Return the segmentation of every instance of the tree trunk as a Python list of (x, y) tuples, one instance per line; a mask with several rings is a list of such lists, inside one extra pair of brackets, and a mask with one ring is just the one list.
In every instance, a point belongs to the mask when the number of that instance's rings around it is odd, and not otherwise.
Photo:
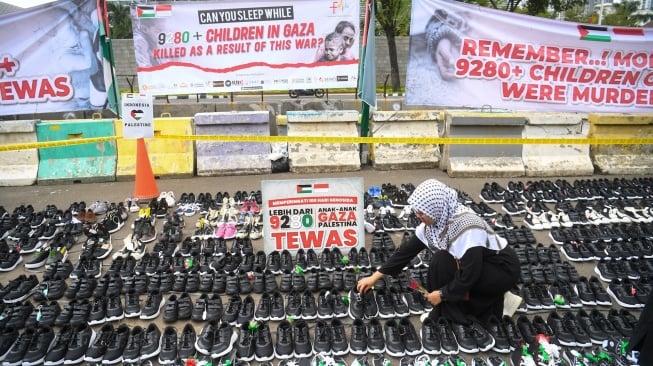
[(398, 92), (401, 86), (399, 70), (398, 61), (397, 50), (395, 36), (395, 30), (392, 28), (385, 28), (386, 37), (388, 46), (388, 50), (390, 62), (391, 75), (390, 75), (392, 91), (394, 92)]

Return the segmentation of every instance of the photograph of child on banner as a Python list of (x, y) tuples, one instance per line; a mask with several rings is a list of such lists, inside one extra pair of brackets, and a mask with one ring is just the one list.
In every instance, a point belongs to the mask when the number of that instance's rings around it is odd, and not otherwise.
[(463, 17), (457, 14), (450, 13), (443, 9), (437, 9), (427, 24), (425, 33), (427, 49), (433, 60), (437, 65), (441, 78), (448, 81), (455, 79), (455, 60), (460, 56), (459, 52), (462, 41), (463, 34), (467, 29), (467, 22)]
[(318, 48), (315, 58), (316, 62), (325, 61), (333, 61), (335, 58), (328, 60), (324, 58), (325, 50), (327, 46), (325, 39), (333, 34), (339, 36), (341, 40), (341, 49), (340, 54), (337, 60), (352, 60), (358, 58), (353, 52), (353, 46), (356, 40), (356, 28), (350, 21), (340, 21), (336, 26), (333, 33), (326, 36), (322, 47)]
[(322, 57), (317, 60), (317, 62), (339, 61), (343, 59), (341, 55), (344, 47), (342, 38), (337, 32), (332, 32), (327, 35), (324, 39), (324, 51)]
[(408, 97), (412, 104), (432, 104), (436, 99), (440, 105), (459, 105), (459, 100), (454, 97), (458, 92), (464, 92), (455, 74), (456, 70), (456, 61), (460, 56), (460, 50), (463, 39), (471, 36), (474, 30), (470, 28), (470, 14), (462, 12), (458, 13), (442, 8), (438, 8), (420, 14), (419, 18), (414, 19), (411, 24), (410, 46), (408, 64), (408, 71), (406, 77), (406, 90), (412, 90)]

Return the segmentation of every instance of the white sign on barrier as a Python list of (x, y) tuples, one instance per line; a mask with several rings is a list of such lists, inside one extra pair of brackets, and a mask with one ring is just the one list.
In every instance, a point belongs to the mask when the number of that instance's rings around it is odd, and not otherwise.
[(364, 186), (362, 178), (333, 178), (330, 179), (272, 180), (262, 181), (262, 187), (265, 238), (264, 247), (266, 253), (287, 249), (292, 253), (301, 248), (305, 250), (312, 249), (319, 253), (326, 248), (339, 248), (344, 254), (352, 248), (365, 247), (364, 216)]
[(122, 94), (123, 134), (123, 138), (150, 138), (154, 136), (153, 107), (153, 101), (152, 96), (144, 94), (139, 94), (128, 93)]

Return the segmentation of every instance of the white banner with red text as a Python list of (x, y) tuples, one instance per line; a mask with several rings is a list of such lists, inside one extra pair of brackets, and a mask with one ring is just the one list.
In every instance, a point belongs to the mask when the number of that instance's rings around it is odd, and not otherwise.
[(353, 178), (310, 179), (290, 180), (270, 180), (262, 181), (261, 189), (264, 199), (263, 206), (264, 220), (263, 224), (265, 252), (288, 250), (293, 253), (300, 249), (306, 250), (312, 249), (319, 253), (326, 248), (331, 249), (338, 248), (344, 253), (348, 253), (350, 249), (364, 247), (365, 243), (363, 195), (364, 191), (363, 178)]
[(321, 0), (281, 1), (264, 0), (252, 1), (227, 0), (218, 2), (196, 2), (163, 4), (133, 5), (131, 9), (138, 77), (140, 90), (153, 95), (324, 88), (355, 87), (357, 83), (359, 52), (359, 3), (354, 0), (325, 1)]
[(98, 19), (98, 8), (96, 0), (62, 0), (31, 8), (0, 15), (0, 115), (43, 113), (102, 109), (107, 100), (99, 36)]
[(653, 28), (631, 28), (582, 24), (548, 19), (501, 11), (455, 1), (437, 0), (413, 0), (412, 7), (410, 45), (406, 85), (406, 104), (541, 111), (650, 113), (653, 109)]

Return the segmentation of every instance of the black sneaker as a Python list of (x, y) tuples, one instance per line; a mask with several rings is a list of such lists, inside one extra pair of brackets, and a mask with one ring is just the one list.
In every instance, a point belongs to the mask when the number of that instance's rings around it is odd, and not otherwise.
[(267, 291), (261, 294), (258, 305), (256, 308), (254, 315), (254, 319), (258, 321), (266, 321), (270, 320), (271, 308), (271, 302), (270, 295)]
[(34, 275), (25, 276), (24, 274), (19, 276), (20, 281), (18, 286), (14, 289), (10, 291), (3, 298), (3, 303), (15, 303), (20, 302), (26, 299), (32, 295), (34, 291), (38, 288), (39, 284), (38, 278)]
[(472, 333), (477, 342), (478, 348), (480, 352), (485, 352), (493, 348), (495, 344), (495, 340), (489, 332), (477, 321), (473, 321), (470, 327), (472, 329)]
[(491, 336), (495, 342), (492, 348), (495, 352), (502, 353), (508, 353), (511, 351), (510, 346), (510, 342), (508, 334), (501, 320), (495, 316), (491, 316), (488, 320), (486, 325), (486, 329)]
[(471, 325), (455, 323), (452, 323), (452, 329), (456, 337), (460, 350), (466, 353), (475, 353), (479, 351), (478, 344), (475, 335), (474, 330)]
[(195, 330), (191, 323), (187, 323), (182, 330), (179, 340), (177, 351), (178, 352), (177, 356), (181, 359), (187, 359), (193, 357), (196, 353), (195, 343), (197, 338)]
[(72, 315), (69, 321), (71, 325), (75, 326), (79, 324), (86, 323), (88, 322), (91, 306), (90, 302), (86, 299), (76, 302), (72, 311)]
[(368, 353), (368, 340), (367, 329), (362, 319), (354, 319), (354, 320), (351, 326), (351, 333), (349, 346), (351, 354), (359, 355), (363, 355)]
[(244, 361), (250, 361), (254, 360), (254, 330), (249, 329), (249, 324), (241, 324), (238, 333), (238, 340), (236, 343), (236, 356), (239, 360)]
[[(159, 316), (160, 312), (164, 305), (163, 298), (160, 292), (155, 290), (149, 293), (147, 298), (140, 312), (139, 318), (144, 320), (153, 319)], [(172, 318), (173, 313), (168, 316)], [(175, 296), (174, 294), (170, 297)]]
[(140, 360), (140, 353), (143, 340), (144, 333), (142, 327), (136, 325), (130, 332), (124, 349), (122, 358), (123, 362), (134, 363)]
[(570, 330), (574, 337), (575, 343), (577, 347), (590, 347), (592, 343), (589, 335), (580, 324), (578, 324), (577, 320), (573, 313), (568, 312), (563, 315), (563, 322), (566, 329)]
[[(169, 296), (169, 297), (166, 303), (165, 302), (165, 307), (163, 317), (163, 321), (170, 323), (177, 321), (179, 317), (179, 306), (177, 297), (176, 293)], [(144, 315), (142, 311), (141, 317)]]
[(14, 249), (7, 253), (0, 256), (0, 272), (7, 272), (11, 271), (17, 267), (23, 260), (21, 253)]
[(413, 356), (422, 353), (423, 347), (419, 337), (409, 318), (404, 317), (399, 320), (398, 326), (400, 331), (402, 343), (404, 344), (406, 355)]
[(303, 320), (298, 320), (293, 323), (293, 332), (294, 354), (296, 358), (303, 358), (311, 356), (313, 353), (312, 343), (311, 343), (308, 324)]
[(37, 339), (37, 333), (36, 329), (32, 328), (27, 328), (24, 332), (20, 333), (16, 339), (13, 342), (10, 348), (5, 355), (3, 362), (3, 364), (8, 365), (21, 365), (24, 358), (32, 341)]
[(202, 293), (199, 298), (195, 301), (192, 312), (191, 320), (198, 322), (206, 320), (207, 310), (208, 295), (206, 293)]
[(221, 318), (223, 323), (224, 322), (232, 325), (236, 325), (240, 308), (242, 304), (242, 300), (239, 295), (232, 295), (229, 299), (229, 301), (222, 314)]
[(44, 326), (37, 326), (34, 336), (31, 340), (22, 360), (22, 365), (30, 366), (43, 364), (49, 348), (53, 341), (55, 336), (52, 328)]
[(109, 340), (106, 350), (103, 357), (102, 364), (115, 364), (123, 361), (123, 353), (127, 345), (128, 340), (130, 335), (130, 328), (125, 324), (121, 324), (115, 331)]
[(524, 342), (531, 344), (536, 341), (537, 331), (529, 319), (524, 315), (520, 315), (517, 320), (516, 325), (522, 337)]
[[(62, 364), (67, 353), (69, 343), (74, 333), (73, 328), (68, 325), (64, 325), (55, 336), (54, 340), (44, 361), (44, 365), (49, 366)], [(0, 345), (0, 358), (4, 358), (4, 353), (2, 347)], [(12, 342), (18, 335), (16, 332), (15, 337), (11, 338)], [(76, 363), (83, 361), (83, 355), (82, 354), (82, 360)], [(3, 337), (7, 335), (2, 334)]]
[(286, 317), (284, 300), (282, 294), (277, 291), (273, 291), (270, 296), (270, 320), (274, 321), (278, 321), (282, 320)]
[(409, 313), (413, 315), (418, 315), (423, 314), (426, 310), (422, 301), (424, 297), (421, 292), (409, 289), (408, 289), (404, 297), (408, 306)]
[(402, 341), (401, 334), (401, 330), (400, 330), (396, 320), (392, 319), (387, 321), (384, 326), (385, 341), (386, 347), (386, 351), (390, 356), (397, 357), (402, 357), (406, 355), (406, 351), (405, 346)]
[(379, 289), (372, 292), (375, 294), (375, 300), (378, 305), (378, 313), (379, 317), (384, 318), (395, 318), (395, 313), (392, 298), (386, 291), (386, 289)]
[(311, 291), (307, 290), (302, 294), (302, 311), (301, 315), (302, 319), (310, 320), (318, 318), (318, 311), (316, 301)]
[(42, 267), (46, 262), (49, 255), (49, 247), (43, 247), (35, 253), (30, 259), (25, 262), (24, 267), (27, 269), (36, 269)]
[(158, 327), (154, 323), (150, 323), (143, 333), (141, 346), (140, 353), (140, 360), (146, 360), (156, 356), (160, 354), (161, 348), (161, 332)]
[(302, 299), (300, 294), (293, 290), (289, 292), (287, 296), (285, 312), (287, 317), (292, 317), (295, 319), (301, 318), (302, 310)]
[[(100, 363), (103, 359), (106, 352), (111, 341), (114, 337), (115, 329), (111, 324), (105, 324), (100, 330), (93, 341), (89, 346), (84, 356), (84, 361), (94, 363)], [(122, 352), (120, 352), (120, 356), (122, 356)]]
[(350, 350), (348, 341), (346, 337), (345, 329), (340, 319), (336, 318), (331, 320), (331, 346), (332, 354), (336, 356), (342, 356), (347, 354)]
[(64, 364), (75, 364), (80, 363), (83, 361), (88, 350), (96, 336), (95, 332), (90, 328), (88, 324), (81, 324), (73, 329), (64, 359)]
[(460, 348), (453, 331), (451, 324), (446, 318), (440, 317), (437, 321), (436, 325), (438, 330), (438, 334), (441, 342), (441, 347), (442, 353), (448, 355), (457, 354)]
[(176, 330), (173, 326), (167, 326), (164, 330), (161, 340), (161, 348), (158, 359), (160, 365), (171, 365), (175, 363), (177, 358), (177, 348), (178, 338)]
[(96, 325), (101, 324), (105, 322), (107, 306), (107, 301), (105, 297), (96, 297), (91, 302), (90, 311), (88, 315), (88, 325)]
[(254, 317), (255, 307), (255, 303), (253, 298), (251, 295), (247, 295), (243, 300), (239, 311), (237, 319), (236, 324), (245, 324), (250, 322)]
[(233, 327), (229, 324), (221, 323), (219, 327), (215, 331), (213, 339), (213, 344), (211, 347), (211, 357), (216, 358), (221, 357), (227, 354), (232, 350), (234, 345), (238, 339), (238, 333), (234, 332)]
[[(363, 299), (363, 295), (358, 292), (356, 287), (349, 292), (349, 307), (348, 311), (349, 315), (352, 319), (361, 319), (365, 318), (365, 303)], [(371, 293), (373, 291), (367, 291)]]
[(588, 281), (590, 287), (595, 295), (597, 305), (611, 306), (612, 304), (610, 297), (605, 289), (599, 280), (596, 276), (591, 276)]
[(293, 337), (293, 328), (291, 324), (288, 320), (282, 320), (278, 325), (276, 331), (276, 339), (274, 347), (274, 354), (276, 358), (281, 359), (288, 359), (294, 356)]
[(369, 320), (366, 328), (368, 337), (367, 341), (368, 353), (378, 354), (383, 353), (387, 350), (386, 349), (385, 339), (383, 331), (383, 327), (377, 318)]
[(141, 313), (141, 310), (138, 293), (137, 295), (134, 290), (132, 290), (124, 294), (125, 301), (124, 312), (124, 317), (130, 318), (133, 317), (140, 317)]
[(575, 331), (566, 327), (566, 325), (563, 319), (557, 311), (551, 311), (547, 319), (547, 323), (550, 328), (555, 334), (558, 341), (560, 345), (571, 347), (576, 346), (575, 338), (572, 332)]
[(425, 353), (431, 355), (438, 355), (442, 352), (440, 339), (436, 322), (432, 318), (428, 317), (423, 320), (421, 330), (421, 336), (423, 348)]
[(207, 299), (206, 314), (206, 320), (208, 321), (219, 320), (222, 314), (223, 308), (222, 301), (220, 295), (213, 293), (211, 297)]
[(274, 356), (274, 349), (273, 345), (270, 331), (269, 327), (267, 323), (261, 323), (256, 331), (255, 340), (255, 357), (256, 361), (261, 362), (270, 361)]
[(331, 328), (327, 324), (327, 323), (321, 320), (318, 320), (315, 326), (313, 348), (314, 353), (318, 354), (322, 353), (329, 354), (331, 353), (331, 343), (332, 337)]
[(640, 302), (635, 295), (636, 289), (629, 279), (613, 279), (608, 285), (606, 292), (621, 306), (625, 308), (641, 308)]
[(501, 322), (506, 332), (510, 345), (510, 350), (513, 351), (518, 348), (519, 348), (521, 344), (525, 342), (523, 338), (519, 329), (513, 321), (511, 317), (507, 316), (502, 316)]
[(199, 334), (196, 338), (194, 346), (197, 351), (202, 354), (207, 355), (211, 355), (211, 348), (213, 347), (214, 341), (215, 336), (217, 328), (217, 322), (210, 321), (204, 324)]
[(330, 292), (326, 290), (321, 290), (318, 295), (317, 306), (317, 317), (321, 319), (330, 319), (334, 316), (334, 312), (333, 303)]

